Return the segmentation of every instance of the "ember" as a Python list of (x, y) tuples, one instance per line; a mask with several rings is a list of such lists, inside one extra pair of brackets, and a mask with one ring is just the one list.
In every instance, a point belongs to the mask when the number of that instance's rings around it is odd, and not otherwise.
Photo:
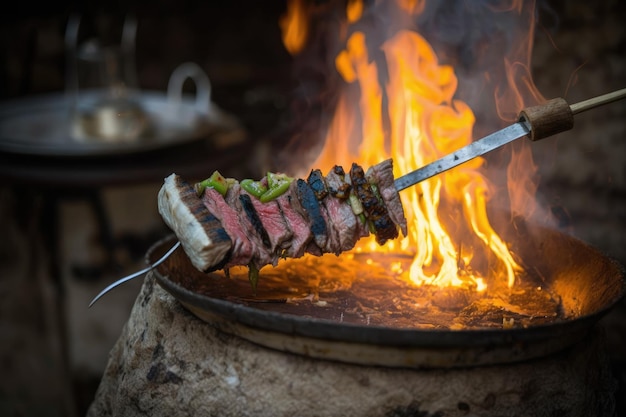
[[(332, 255), (325, 255), (321, 263), (318, 258), (308, 257), (291, 260), (276, 267), (263, 269), (263, 278), (254, 297), (250, 293), (247, 268), (231, 268), (230, 279), (221, 274), (215, 274), (218, 278), (207, 280), (195, 280), (184, 285), (189, 289), (199, 294), (253, 306), (260, 309), (332, 320), (337, 322), (411, 329), (466, 329), (526, 327), (554, 322), (567, 318), (561, 311), (559, 298), (543, 288), (538, 276), (526, 276), (513, 292), (503, 288), (490, 294), (480, 293), (466, 289), (441, 288), (434, 286), (416, 286), (401, 278), (401, 270), (410, 267), (411, 257), (397, 255), (356, 254), (339, 258)], [(362, 267), (367, 261), (367, 269)]]

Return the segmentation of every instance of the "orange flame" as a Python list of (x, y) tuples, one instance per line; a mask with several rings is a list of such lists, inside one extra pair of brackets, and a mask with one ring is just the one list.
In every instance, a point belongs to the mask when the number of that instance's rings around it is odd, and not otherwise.
[(282, 31), (283, 43), (290, 54), (296, 54), (302, 50), (307, 39), (309, 30), (308, 25), (307, 11), (304, 4), (304, 0), (290, 0), (287, 5), (287, 12), (281, 19), (279, 23)]
[(363, 5), (362, 0), (348, 0), (346, 8), (346, 14), (348, 23), (353, 23), (357, 21), (361, 18), (363, 11)]
[[(440, 64), (436, 53), (424, 37), (412, 30), (398, 30), (374, 51), (368, 48), (368, 33), (355, 29), (347, 38), (345, 46), (337, 55), (335, 61), (336, 69), (346, 83), (346, 89), (340, 93), (336, 108), (322, 151), (311, 166), (327, 171), (336, 164), (347, 166), (354, 160), (367, 167), (390, 157), (394, 160), (394, 173), (396, 177), (419, 168), (472, 142), (475, 117), (469, 106), (455, 97), (459, 81), (452, 66)], [(409, 235), (398, 242), (390, 242), (383, 248), (377, 248), (373, 240), (365, 243), (357, 249), (398, 251), (411, 254), (414, 258), (407, 276), (416, 284), (464, 287), (481, 291), (487, 288), (486, 275), (511, 288), (522, 269), (509, 250), (507, 243), (496, 233), (489, 220), (487, 206), (492, 194), (491, 185), (483, 173), (484, 158), (477, 158), (456, 168), (403, 191), (401, 196), (409, 224)], [(524, 106), (524, 97), (530, 96), (539, 101), (541, 97), (532, 83), (527, 66), (510, 60), (507, 70), (506, 90), (494, 89), (498, 113), (504, 121)], [(520, 157), (508, 167), (508, 175), (515, 181), (524, 183), (533, 172), (532, 156), (526, 148), (520, 148), (514, 155)], [(532, 209), (536, 187), (532, 186), (509, 194), (511, 208), (525, 212)], [(349, 0), (345, 17), (354, 27), (363, 14), (363, 3), (358, 0)], [(425, 9), (425, 2), (417, 0), (397, 0), (397, 7), (405, 13), (419, 14)], [(513, 1), (502, 8), (521, 13), (522, 7), (520, 1)], [(520, 52), (529, 57), (530, 48)]]

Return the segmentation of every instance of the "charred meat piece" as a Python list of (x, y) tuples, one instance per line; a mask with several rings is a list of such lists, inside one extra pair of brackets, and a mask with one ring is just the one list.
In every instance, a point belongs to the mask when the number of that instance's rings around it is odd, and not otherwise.
[(348, 202), (348, 198), (352, 187), (345, 179), (345, 172), (341, 166), (334, 166), (329, 172), (326, 177), (326, 182), (329, 192), (328, 196), (322, 200), (324, 206), (328, 213), (329, 227), (333, 232), (333, 236), (336, 242), (332, 250), (329, 251), (338, 255), (342, 252), (352, 249), (356, 243), (360, 238), (368, 235), (369, 231), (367, 227), (364, 228), (365, 234), (361, 233), (359, 226), (360, 221), (355, 214), (351, 206)]
[(321, 211), (320, 205), (313, 191), (306, 181), (298, 179), (291, 184), (290, 189), (296, 196), (292, 201), (294, 207), (300, 214), (309, 219), (310, 229), (313, 235), (315, 244), (320, 248), (325, 248), (328, 238), (328, 233), (327, 226)]
[(326, 182), (329, 192), (331, 196), (339, 199), (346, 199), (350, 196), (351, 187), (350, 183), (346, 182), (345, 177), (345, 173), (343, 167), (336, 165), (331, 170), (326, 177)]
[(328, 189), (324, 178), (320, 169), (315, 169), (310, 172), (308, 179), (307, 177), (307, 182), (313, 191), (317, 199), (320, 200), (324, 199), (328, 194)]
[[(309, 245), (309, 252), (318, 256), (319, 256), (325, 253), (333, 253), (338, 255), (342, 252), (340, 238), (338, 229), (334, 227), (332, 218), (325, 203), (329, 194), (324, 178), (320, 170), (312, 170), (307, 182), (313, 191), (320, 204), (319, 203), (321, 217), (323, 218), (326, 225), (326, 235), (327, 237), (325, 246), (319, 246), (320, 242), (316, 242), (316, 245)], [(340, 223), (340, 219), (336, 220)]]
[(353, 190), (361, 202), (363, 206), (367, 219), (373, 224), (377, 243), (381, 245), (390, 239), (394, 239), (398, 236), (398, 232), (395, 223), (392, 221), (382, 200), (376, 193), (373, 188), (369, 183), (361, 166), (353, 162), (350, 172), (350, 176)]
[(395, 187), (393, 173), (393, 162), (391, 158), (369, 168), (365, 176), (371, 184), (378, 184), (378, 191), (384, 202), (389, 216), (402, 232), (403, 236), (407, 236), (407, 223), (399, 194)]

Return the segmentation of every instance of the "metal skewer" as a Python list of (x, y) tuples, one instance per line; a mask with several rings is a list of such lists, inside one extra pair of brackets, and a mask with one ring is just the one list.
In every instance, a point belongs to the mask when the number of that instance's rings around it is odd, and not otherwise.
[(89, 307), (90, 307), (100, 298), (105, 294), (114, 288), (132, 279), (142, 275), (148, 272), (163, 262), (180, 246), (180, 242), (178, 240), (162, 257), (153, 264), (141, 270), (131, 274), (116, 281), (109, 285), (105, 288), (90, 302)]
[(622, 89), (570, 105), (562, 98), (553, 99), (539, 105), (526, 108), (520, 112), (519, 121), (489, 135), (473, 142), (455, 151), (416, 170), (402, 176), (395, 180), (396, 191), (400, 191), (491, 151), (522, 137), (527, 136), (530, 140), (535, 141), (572, 129), (574, 125), (574, 115), (593, 108), (619, 100), (626, 97), (626, 89)]
[[(400, 191), (475, 158), (522, 137), (527, 136), (534, 141), (542, 139), (572, 129), (573, 125), (573, 115), (613, 102), (626, 97), (626, 88), (570, 105), (562, 98), (550, 100), (540, 105), (527, 108), (521, 111), (519, 121), (507, 127), (489, 135), (420, 168), (396, 179), (395, 184), (396, 191)], [(152, 265), (114, 282), (101, 291), (90, 303), (89, 308), (100, 298), (112, 289), (124, 283), (149, 271), (163, 262), (181, 245), (178, 241), (165, 255)]]

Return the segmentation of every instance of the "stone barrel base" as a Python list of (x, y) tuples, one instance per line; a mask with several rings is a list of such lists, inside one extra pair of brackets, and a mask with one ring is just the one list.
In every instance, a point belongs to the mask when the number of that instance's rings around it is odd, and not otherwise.
[(602, 336), (598, 330), (576, 346), (552, 356), (523, 363), (463, 369), (424, 370), (371, 367), (314, 359), (268, 349), (219, 331), (191, 314), (157, 284), (152, 274), (148, 274), (121, 336), (110, 353), (110, 358), (94, 400), (88, 411), (88, 416), (171, 416), (180, 415), (236, 417), (247, 416), (341, 416), (345, 417), (392, 416), (614, 416), (616, 383), (610, 373)]

